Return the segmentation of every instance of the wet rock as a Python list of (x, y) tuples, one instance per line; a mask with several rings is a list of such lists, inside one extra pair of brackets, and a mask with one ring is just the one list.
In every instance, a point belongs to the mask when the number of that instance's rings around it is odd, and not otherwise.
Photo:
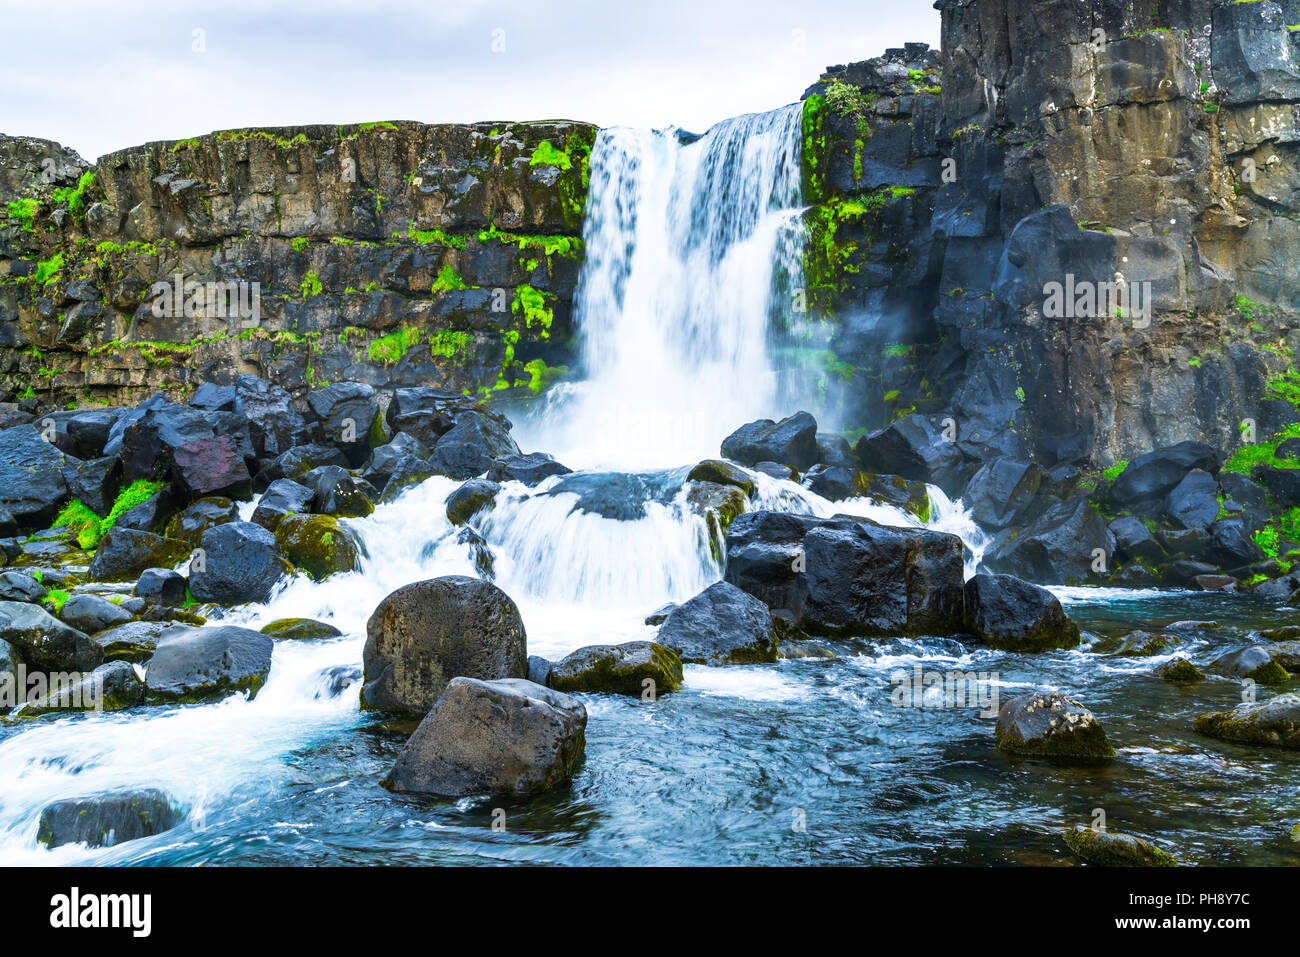
[(1235, 578), (1225, 575), (1197, 575), (1192, 580), (1192, 584), (1203, 591), (1234, 592), (1238, 584)]
[(1111, 490), (1111, 497), (1116, 503), (1127, 504), (1164, 497), (1170, 492), (1193, 470), (1201, 470), (1212, 475), (1218, 473), (1220, 464), (1219, 454), (1210, 446), (1204, 443), (1189, 441), (1147, 453), (1133, 460), (1117, 478)]
[(1177, 867), (1176, 859), (1149, 841), (1130, 835), (1097, 830), (1087, 827), (1079, 826), (1065, 833), (1065, 842), (1073, 853), (1089, 864), (1096, 866), (1141, 867)]
[(588, 646), (574, 651), (551, 667), (549, 685), (559, 691), (571, 693), (611, 693), (635, 696), (646, 696), (648, 691), (650, 699), (679, 689), (682, 681), (682, 662), (679, 656), (664, 645), (649, 641), (636, 641), (623, 644)]
[(20, 571), (7, 571), (0, 574), (0, 600), (7, 601), (40, 603), (46, 594), (47, 589), (31, 575)]
[(460, 529), (456, 538), (457, 543), (468, 547), (472, 561), (479, 577), (486, 581), (493, 581), (495, 576), (494, 568), (495, 564), (493, 555), (486, 539), (472, 527), (467, 526)]
[(389, 478), (379, 498), (379, 503), (388, 503), (394, 501), (409, 488), (423, 482), (436, 473), (434, 465), (429, 461), (425, 461), (409, 456), (401, 461)]
[(245, 693), (252, 698), (264, 684), (271, 665), (273, 643), (270, 638), (250, 629), (234, 626), (213, 626), (198, 628), (174, 626), (161, 635), (146, 670), (146, 701), (151, 704), (184, 703), (222, 698), (235, 693)]
[(334, 574), (357, 570), (360, 566), (361, 547), (354, 534), (331, 515), (289, 515), (277, 525), (274, 537), (291, 563), (315, 581), (322, 581)]
[(1123, 560), (1134, 560), (1149, 563), (1163, 561), (1166, 552), (1142, 521), (1132, 516), (1123, 516), (1112, 521), (1108, 527), (1115, 540), (1116, 556)]
[(504, 458), (520, 454), (520, 450), (505, 428), (495, 419), (477, 412), (464, 412), (457, 417), (454, 426), (437, 440), (430, 462), (436, 472), (462, 481), (486, 473), (498, 458)]
[[(235, 384), (239, 411), (248, 422), (256, 454), (259, 459), (274, 458), (308, 441), (310, 432), (304, 419), (286, 389), (250, 374), (240, 375)], [(286, 472), (271, 477), (286, 477)]]
[(586, 710), (578, 699), (522, 679), (486, 681), (461, 676), (453, 679), (402, 750), (386, 782), (395, 792), (463, 796), (477, 794), (534, 794), (557, 786), (570, 779), (585, 750)]
[(69, 457), (63, 467), (63, 476), (67, 486), (69, 497), (80, 501), (101, 517), (108, 515), (114, 503), (122, 478), (121, 460), (115, 456), (86, 460), (75, 460)]
[(1231, 651), (1217, 658), (1213, 663), (1216, 670), (1236, 678), (1252, 680), (1261, 685), (1272, 685), (1283, 684), (1290, 680), (1290, 674), (1279, 664), (1275, 661), (1268, 647), (1264, 645), (1254, 645)]
[(1300, 674), (1300, 641), (1294, 640), (1283, 640), (1265, 646), (1273, 660), (1282, 667), (1293, 674)]
[(495, 482), (517, 481), (529, 487), (535, 486), (551, 476), (571, 474), (572, 470), (558, 462), (545, 453), (532, 453), (525, 455), (512, 455), (497, 460), (491, 467), (488, 477)]
[(82, 711), (119, 711), (137, 707), (143, 702), (144, 685), (133, 665), (125, 661), (117, 660), (99, 666), (76, 681), (60, 683), (58, 687), (51, 686), (46, 694), (27, 703), (19, 713), (22, 717), (33, 717), (43, 714)]
[(36, 605), (9, 601), (0, 601), (0, 638), (16, 649), (29, 670), (46, 672), (89, 671), (101, 664), (104, 657), (98, 645), (82, 632), (58, 620)]
[(636, 520), (645, 516), (645, 502), (650, 496), (650, 492), (644, 481), (637, 475), (625, 473), (576, 473), (562, 478), (543, 494), (550, 495), (572, 494), (577, 496), (576, 509), (610, 519), (622, 521)]
[(323, 466), (336, 466), (345, 469), (349, 464), (345, 455), (338, 449), (330, 445), (318, 443), (298, 446), (287, 450), (259, 472), (256, 478), (255, 486), (260, 489), (266, 489), (278, 479), (299, 480), (308, 473)]
[(505, 417), (461, 393), (428, 387), (397, 388), (387, 411), (386, 419), (393, 432), (406, 432), (432, 448), (445, 435), (453, 429), (460, 415), (471, 412), (490, 420), (500, 429), (508, 431), (511, 423)]
[(173, 449), (171, 470), (174, 486), (186, 500), (193, 501), (212, 495), (242, 500), (250, 499), (252, 492), (252, 479), (244, 459), (229, 436), (213, 436), (209, 438), (200, 438)]
[(134, 595), (162, 605), (179, 606), (185, 603), (187, 596), (187, 583), (185, 577), (171, 569), (151, 568), (142, 572), (133, 591)]
[(195, 391), (189, 402), (191, 407), (207, 412), (237, 412), (239, 405), (239, 394), (234, 386), (222, 386), (211, 382), (207, 382), (200, 385)]
[(136, 410), (144, 412), (125, 426), (120, 438), (120, 450), (125, 481), (130, 482), (141, 479), (154, 479), (166, 474), (171, 467), (177, 450), (190, 444), (215, 439), (215, 434), (204, 416), (198, 411), (168, 400), (158, 401), (157, 395)]
[(644, 624), (653, 626), (662, 624), (671, 612), (678, 607), (677, 603), (670, 602), (665, 604), (649, 614), (644, 620)]
[(59, 618), (68, 625), (88, 635), (92, 635), (96, 633), (132, 620), (132, 616), (115, 603), (96, 595), (84, 593), (70, 596), (64, 604), (59, 613)]
[(1057, 598), (1048, 590), (1008, 575), (980, 575), (973, 576), (964, 586), (965, 622), (978, 638), (995, 648), (1019, 652), (1035, 652), (1058, 648), (1072, 648), (1078, 645), (1080, 637), (1079, 627), (1071, 621)]
[(1208, 529), (1218, 515), (1220, 508), (1218, 483), (1209, 473), (1200, 469), (1193, 469), (1169, 493), (1165, 500), (1164, 511), (1177, 526), (1187, 529)]
[(1205, 680), (1206, 676), (1204, 672), (1185, 657), (1179, 656), (1162, 663), (1152, 670), (1153, 675), (1171, 683), (1191, 683)]
[[(322, 675), (325, 682), (323, 691), (325, 695), (331, 698), (336, 698), (361, 680), (361, 668), (354, 666), (338, 665), (325, 670)], [(319, 698), (323, 695), (319, 692), (314, 696)]]
[(251, 521), (273, 532), (284, 517), (291, 515), (309, 512), (315, 493), (313, 489), (289, 479), (278, 479), (271, 483), (259, 501), (251, 517)]
[(802, 411), (777, 422), (765, 419), (749, 423), (739, 428), (723, 441), (720, 451), (724, 457), (751, 467), (759, 462), (776, 462), (804, 472), (818, 461), (820, 451), (817, 445), (817, 422), (811, 414)]
[(134, 621), (97, 633), (92, 639), (101, 651), (104, 660), (109, 661), (117, 660), (138, 663), (145, 663), (152, 657), (161, 636), (175, 626), (169, 621)]
[(1139, 630), (1131, 632), (1125, 636), (1115, 654), (1122, 657), (1148, 657), (1159, 654), (1166, 650), (1170, 645), (1175, 643), (1176, 639), (1166, 634), (1153, 634), (1149, 632)]
[(239, 520), (239, 507), (228, 498), (216, 496), (201, 499), (186, 507), (168, 520), (165, 531), (166, 537), (185, 542), (192, 548), (199, 545), (203, 533), (209, 528)]
[(1007, 457), (1000, 457), (983, 465), (971, 478), (962, 496), (962, 500), (970, 510), (971, 516), (982, 528), (1001, 529), (1019, 523), (1022, 516), (1032, 503), (1046, 475), (1037, 465)]
[(424, 715), (437, 702), (451, 679), (461, 676), (489, 681), (504, 678), (523, 678), (528, 672), (525, 629), (517, 607), (508, 595), (491, 583), (462, 576), (450, 576), (406, 585), (383, 599), (369, 620), (363, 657), (365, 681), (362, 693), (363, 707)]
[(330, 624), (307, 618), (287, 618), (274, 620), (260, 629), (261, 633), (277, 639), (313, 639), (335, 637), (342, 635), (341, 631)]
[(1115, 753), (1102, 726), (1092, 713), (1071, 697), (1061, 693), (1028, 693), (1005, 702), (1000, 709), (995, 734), (997, 747), (1009, 753), (1084, 761), (1096, 761), (1111, 758)]
[(163, 531), (164, 520), (171, 514), (177, 504), (175, 496), (170, 485), (165, 485), (144, 501), (125, 512), (117, 520), (114, 527), (119, 528), (158, 533)]
[(1243, 704), (1229, 711), (1205, 714), (1195, 720), (1194, 729), (1201, 734), (1238, 744), (1300, 749), (1300, 694), (1289, 693), (1276, 696), (1266, 701)]
[(841, 466), (827, 466), (819, 464), (813, 466), (805, 475), (802, 481), (803, 486), (814, 493), (830, 501), (841, 501), (848, 498), (860, 496), (862, 492), (858, 484), (859, 472), (853, 468)]
[(865, 470), (873, 473), (898, 475), (909, 480), (936, 484), (950, 495), (959, 494), (973, 470), (956, 443), (947, 439), (943, 431), (927, 417), (913, 413), (876, 432), (862, 437), (854, 449)]
[(66, 431), (72, 443), (72, 454), (84, 460), (94, 459), (104, 455), (104, 449), (113, 426), (125, 410), (119, 409), (106, 409), (102, 410), (80, 410), (66, 421)]
[(706, 482), (737, 487), (747, 496), (751, 496), (755, 490), (754, 479), (742, 469), (728, 462), (717, 460), (704, 460), (695, 465), (687, 476), (687, 481), (698, 482)]
[(472, 479), (465, 482), (448, 497), (446, 508), (447, 519), (454, 525), (462, 525), (484, 508), (490, 508), (501, 488), (496, 482), (484, 479)]
[(1011, 528), (998, 534), (986, 550), (983, 567), (992, 572), (1010, 574), (1044, 584), (1071, 584), (1095, 581), (1101, 574), (1092, 570), (1099, 550), (1103, 550), (1108, 561), (1114, 550), (1114, 542), (1104, 520), (1083, 497), (1055, 504), (1023, 529)]
[(0, 511), (8, 513), (17, 529), (44, 528), (55, 516), (68, 494), (63, 472), (66, 456), (45, 440), (39, 431), (31, 425), (20, 425), (0, 431)]
[(174, 828), (183, 817), (173, 799), (163, 791), (151, 788), (59, 801), (46, 806), (42, 811), (38, 831), (38, 841), (51, 848), (68, 844), (83, 843), (93, 847), (107, 847), (155, 835)]
[(189, 586), (192, 594), (198, 601), (230, 605), (267, 601), (279, 580), (291, 571), (280, 545), (274, 535), (259, 525), (246, 522), (233, 522), (213, 527), (204, 532), (200, 541), (201, 554), (190, 565)]
[(754, 470), (760, 472), (773, 478), (792, 481), (797, 481), (798, 477), (798, 472), (788, 466), (779, 463), (771, 462), (758, 462), (753, 467)]
[(364, 480), (358, 479), (340, 467), (334, 466), (325, 466), (313, 470), (300, 478), (301, 484), (313, 489), (314, 493), (311, 505), (313, 511), (319, 514), (341, 517), (366, 517), (374, 511), (374, 500), (378, 495), (377, 491)]
[(378, 401), (373, 388), (364, 382), (334, 382), (326, 387), (308, 392), (306, 398), (307, 404), (320, 424), (322, 439), (337, 446), (345, 454), (352, 465), (360, 466), (370, 453), (370, 430), (379, 413)]
[(705, 519), (708, 527), (710, 549), (715, 561), (722, 563), (725, 559), (725, 542), (727, 533), (735, 517), (745, 511), (749, 504), (744, 492), (736, 486), (704, 482), (694, 482), (689, 485), (686, 496), (686, 502), (693, 512)]
[(727, 582), (719, 582), (672, 610), (660, 629), (656, 641), (678, 655), (683, 662), (713, 665), (748, 664), (773, 661), (777, 659), (778, 640), (770, 609), (764, 603)]
[(389, 443), (375, 448), (363, 471), (363, 477), (375, 487), (382, 489), (400, 466), (412, 467), (415, 462), (427, 462), (433, 452), (422, 442), (404, 432), (398, 432)]
[(190, 554), (190, 547), (187, 543), (119, 525), (111, 529), (101, 540), (87, 573), (90, 580), (103, 582), (135, 580), (145, 570), (149, 568), (173, 566), (185, 560)]

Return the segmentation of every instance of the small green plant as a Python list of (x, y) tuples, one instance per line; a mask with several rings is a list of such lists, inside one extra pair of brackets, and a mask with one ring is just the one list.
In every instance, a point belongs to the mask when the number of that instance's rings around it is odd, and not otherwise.
[(566, 152), (555, 147), (550, 140), (543, 140), (534, 151), (530, 160), (530, 166), (537, 166), (541, 165), (554, 166), (566, 171), (572, 169), (572, 160)]
[(300, 286), (301, 295), (304, 300), (309, 297), (321, 295), (323, 291), (323, 287), (318, 275), (314, 272), (308, 272), (305, 277)]
[(1125, 470), (1129, 464), (1127, 460), (1120, 460), (1102, 472), (1103, 477), (1110, 481), (1115, 481)]
[(52, 606), (56, 614), (60, 613), (65, 603), (69, 600), (70, 596), (68, 592), (62, 589), (55, 588), (49, 590), (43, 600), (44, 603)]

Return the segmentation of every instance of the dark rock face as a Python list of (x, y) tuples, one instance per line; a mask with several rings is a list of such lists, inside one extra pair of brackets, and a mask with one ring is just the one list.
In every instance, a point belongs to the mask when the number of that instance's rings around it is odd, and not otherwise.
[(373, 499), (379, 496), (375, 489), (362, 479), (358, 479), (338, 466), (324, 466), (313, 470), (301, 477), (300, 483), (314, 490), (311, 506), (315, 513), (343, 517), (365, 517), (374, 511)]
[(1112, 490), (1112, 498), (1119, 503), (1129, 504), (1165, 496), (1172, 491), (1194, 470), (1217, 474), (1220, 463), (1218, 453), (1211, 447), (1201, 442), (1185, 442), (1171, 447), (1150, 452), (1132, 461), (1117, 479)]
[(121, 460), (115, 456), (80, 461), (68, 458), (62, 472), (67, 486), (69, 497), (80, 501), (100, 516), (106, 516), (111, 509), (118, 489), (121, 484)]
[(575, 509), (606, 518), (621, 521), (635, 520), (645, 516), (645, 503), (651, 493), (642, 478), (634, 474), (618, 473), (578, 473), (563, 477), (544, 493), (550, 495), (572, 494), (577, 496)]
[(251, 517), (252, 522), (274, 532), (278, 525), (286, 516), (308, 512), (315, 494), (313, 489), (289, 479), (278, 479), (271, 483), (259, 501)]
[(378, 402), (373, 388), (365, 382), (338, 382), (306, 394), (307, 403), (320, 425), (322, 437), (340, 448), (352, 464), (358, 466), (365, 461), (370, 451), (369, 432), (379, 413)]
[(459, 414), (453, 427), (439, 438), (429, 461), (435, 470), (458, 480), (465, 480), (487, 472), (497, 459), (518, 455), (520, 450), (506, 430), (496, 419), (471, 411)]
[(133, 592), (138, 597), (167, 606), (179, 606), (185, 603), (187, 584), (186, 579), (178, 573), (170, 569), (150, 568), (141, 573)]
[(865, 469), (871, 472), (897, 475), (910, 480), (936, 484), (952, 495), (959, 491), (972, 470), (960, 448), (944, 431), (928, 418), (914, 414), (905, 417), (883, 429), (860, 439), (854, 450)]
[(1093, 570), (1101, 560), (1108, 562), (1116, 545), (1105, 521), (1084, 497), (1058, 502), (1023, 529), (1010, 529), (996, 537), (985, 553), (983, 566), (993, 573), (1003, 573), (1046, 584), (1070, 584), (1096, 581), (1102, 573)]
[(183, 561), (189, 555), (190, 549), (186, 543), (146, 532), (124, 527), (113, 527), (101, 540), (88, 571), (89, 578), (96, 581), (122, 581), (136, 579), (147, 568), (172, 566)]
[(54, 618), (38, 606), (18, 602), (0, 601), (0, 639), (17, 650), (25, 664), (33, 671), (51, 672), (90, 671), (103, 661), (104, 656), (99, 646), (80, 631)]
[(573, 652), (550, 667), (548, 685), (564, 693), (600, 692), (652, 697), (678, 690), (682, 680), (682, 661), (676, 653), (658, 642), (636, 641), (618, 645), (604, 645), (584, 647)]
[(724, 457), (751, 466), (761, 461), (778, 462), (802, 472), (818, 461), (819, 451), (817, 444), (817, 422), (808, 412), (799, 412), (778, 422), (759, 420), (742, 426), (723, 441), (721, 451)]
[(1091, 762), (1111, 758), (1115, 753), (1103, 728), (1093, 714), (1072, 698), (1062, 693), (1044, 694), (1030, 693), (1008, 700), (1000, 709), (995, 734), (997, 745), (1000, 749), (1011, 753)]
[(174, 449), (172, 453), (172, 470), (175, 486), (191, 501), (210, 495), (218, 495), (236, 499), (247, 499), (251, 496), (252, 480), (243, 456), (239, 452), (234, 441), (228, 436), (215, 436), (195, 440)]
[(511, 455), (498, 460), (494, 463), (489, 473), (489, 478), (496, 482), (517, 481), (527, 486), (534, 486), (551, 476), (568, 474), (573, 471), (544, 453), (531, 453), (526, 455)]
[(961, 539), (929, 530), (888, 528), (865, 520), (815, 518), (760, 511), (737, 516), (727, 536), (727, 581), (762, 600), (773, 609), (788, 613), (795, 624), (811, 634), (951, 634), (963, 631), (963, 568)]
[(270, 638), (255, 631), (235, 626), (192, 628), (182, 626), (163, 633), (147, 666), (145, 701), (158, 704), (192, 702), (224, 697), (233, 693), (246, 693), (251, 697), (261, 688), (270, 669), (273, 643)]
[(575, 698), (522, 679), (484, 681), (459, 676), (453, 679), (401, 752), (386, 782), (396, 792), (459, 796), (478, 794), (534, 794), (567, 782), (585, 751), (586, 708)]
[(970, 508), (971, 516), (982, 528), (1001, 529), (1016, 524), (1032, 502), (1044, 477), (1042, 470), (1034, 465), (1008, 457), (1001, 457), (985, 464), (971, 478), (962, 497), (964, 503)]
[(658, 633), (657, 642), (679, 656), (682, 662), (713, 665), (748, 664), (777, 660), (778, 640), (771, 612), (765, 604), (727, 582), (718, 582), (693, 598), (679, 605), (669, 613)]
[(239, 510), (237, 505), (228, 498), (215, 496), (202, 499), (183, 509), (169, 520), (166, 527), (167, 537), (183, 541), (193, 547), (197, 547), (201, 540), (202, 535), (208, 528), (238, 520)]
[(275, 586), (287, 570), (284, 554), (275, 536), (259, 525), (243, 522), (234, 522), (216, 526), (203, 533), (200, 544), (202, 562), (198, 557), (191, 563), (189, 579), (191, 592), (198, 601), (233, 605), (268, 600)]
[(96, 634), (92, 639), (99, 648), (105, 660), (145, 663), (153, 656), (160, 638), (171, 630), (185, 626), (175, 626), (168, 622), (156, 621), (134, 621)]
[(38, 841), (50, 848), (73, 843), (85, 843), (92, 847), (107, 847), (161, 833), (175, 827), (183, 816), (172, 798), (161, 790), (149, 788), (133, 791), (60, 801), (43, 808), (38, 829)]
[(525, 628), (516, 605), (502, 590), (487, 582), (460, 576), (450, 576), (406, 585), (385, 598), (370, 617), (363, 656), (364, 668), (363, 706), (374, 709), (423, 714), (431, 709), (452, 679), (461, 676), (489, 681), (506, 678), (524, 678), (528, 672)]
[(976, 575), (964, 585), (966, 623), (977, 637), (993, 647), (1012, 651), (1031, 652), (1057, 648), (1072, 648), (1078, 645), (1080, 637), (1079, 629), (1069, 618), (1058, 599), (1047, 590), (1008, 575)]
[(19, 530), (46, 527), (69, 494), (62, 470), (68, 458), (53, 445), (42, 438), (41, 432), (29, 425), (20, 425), (0, 431), (0, 510), (8, 512)]
[(29, 574), (19, 571), (8, 571), (0, 573), (0, 600), (18, 602), (39, 603), (44, 597), (47, 591), (45, 587)]

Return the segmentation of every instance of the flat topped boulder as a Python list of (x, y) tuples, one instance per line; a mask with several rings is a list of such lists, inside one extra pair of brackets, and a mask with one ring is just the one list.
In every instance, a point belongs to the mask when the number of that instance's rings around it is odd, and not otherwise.
[(995, 734), (998, 749), (1017, 754), (1065, 759), (1083, 762), (1103, 761), (1113, 757), (1115, 753), (1101, 724), (1090, 711), (1074, 699), (1062, 693), (1029, 693), (1009, 700), (1000, 708)]
[(1078, 645), (1080, 638), (1079, 628), (1066, 614), (1059, 600), (1048, 590), (1008, 575), (976, 575), (964, 585), (966, 624), (976, 636), (994, 648), (1022, 652), (1034, 652), (1057, 648), (1072, 648)]
[(567, 782), (585, 751), (586, 709), (578, 699), (519, 678), (490, 681), (459, 677), (453, 679), (404, 747), (384, 784), (401, 793), (422, 793), (453, 797), (480, 794), (533, 794)]
[(1300, 750), (1300, 694), (1290, 693), (1278, 695), (1266, 701), (1239, 705), (1230, 711), (1205, 714), (1195, 719), (1194, 730), (1208, 736), (1243, 745), (1259, 745)]
[(146, 679), (146, 702), (159, 704), (192, 702), (223, 697), (233, 693), (255, 695), (264, 683), (269, 672), (274, 644), (271, 638), (253, 630), (236, 626), (215, 626), (196, 628), (177, 626), (163, 633), (147, 666)]
[(682, 662), (678, 654), (660, 643), (648, 641), (635, 641), (617, 645), (599, 645), (580, 648), (550, 666), (547, 684), (557, 690), (570, 693), (585, 692), (601, 692), (654, 697), (677, 690), (683, 681)]
[(449, 576), (406, 585), (387, 596), (376, 608), (367, 625), (367, 639), (363, 653), (364, 677), (362, 707), (424, 715), (438, 701), (452, 679), (461, 676), (487, 681), (526, 677), (528, 670), (525, 627), (517, 607), (507, 594), (491, 583), (463, 576)]
[(776, 462), (803, 472), (817, 461), (819, 454), (816, 419), (810, 414), (802, 411), (777, 422), (767, 419), (754, 421), (740, 427), (723, 441), (720, 451), (724, 457), (752, 467), (759, 462)]
[(1177, 866), (1177, 861), (1173, 856), (1146, 840), (1132, 835), (1103, 831), (1081, 826), (1065, 832), (1065, 841), (1070, 850), (1086, 863), (1096, 866), (1149, 867), (1168, 867)]
[(1147, 453), (1133, 460), (1121, 473), (1112, 487), (1111, 496), (1117, 503), (1126, 504), (1163, 497), (1176, 488), (1191, 471), (1197, 470), (1216, 475), (1220, 464), (1219, 455), (1214, 448), (1204, 443), (1189, 441)]

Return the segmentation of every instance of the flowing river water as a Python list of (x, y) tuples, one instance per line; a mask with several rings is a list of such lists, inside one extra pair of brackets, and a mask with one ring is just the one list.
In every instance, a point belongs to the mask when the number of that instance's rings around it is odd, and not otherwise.
[[(1295, 863), (1285, 826), (1298, 815), (1296, 754), (1242, 749), (1200, 738), (1189, 729), (1194, 715), (1236, 704), (1241, 687), (1225, 678), (1179, 689), (1148, 676), (1162, 658), (1128, 659), (1092, 653), (1093, 639), (1180, 620), (1213, 620), (1216, 628), (1182, 626), (1180, 650), (1200, 663), (1278, 615), (1247, 597), (1104, 589), (1059, 589), (1087, 642), (1077, 650), (1018, 656), (941, 638), (836, 641), (836, 656), (721, 668), (687, 666), (683, 690), (654, 702), (606, 695), (583, 696), (589, 713), (586, 759), (570, 785), (530, 801), (438, 800), (391, 794), (379, 785), (414, 725), (358, 710), (359, 671), (367, 618), (385, 596), (405, 583), (448, 574), (475, 574), (474, 558), (444, 514), (456, 482), (435, 476), (364, 519), (346, 519), (367, 550), (360, 569), (318, 584), (301, 577), (285, 584), (267, 604), (234, 609), (222, 621), (257, 627), (281, 617), (312, 617), (335, 624), (343, 638), (277, 642), (268, 681), (252, 701), (237, 695), (215, 704), (33, 719), (0, 725), (0, 862), (11, 864), (629, 863), (633, 864), (1050, 863), (1068, 861), (1058, 833), (1105, 808), (1110, 826), (1157, 839), (1191, 863)], [(644, 616), (666, 602), (687, 599), (721, 577), (704, 522), (684, 501), (685, 473), (740, 423), (808, 407), (797, 377), (774, 366), (769, 331), (800, 279), (799, 108), (721, 122), (702, 137), (615, 129), (601, 131), (593, 155), (584, 269), (576, 303), (586, 377), (557, 389), (539, 413), (516, 424), (524, 451), (546, 451), (576, 470), (634, 472), (648, 491), (635, 519), (620, 521), (575, 509), (576, 496), (510, 483), (476, 525), (493, 552), (496, 583), (517, 602), (526, 624), (529, 652), (554, 659), (584, 645), (654, 638)], [(1011, 758), (994, 749), (988, 702), (947, 702), (936, 689), (919, 690), (898, 707), (898, 685), (918, 670), (981, 673), (1003, 699), (1030, 689), (1070, 690), (1101, 718), (1120, 756), (1106, 768), (1070, 768)], [(42, 848), (35, 839), (40, 810), (52, 800), (139, 786), (163, 787), (187, 808), (186, 819), (172, 831), (107, 849)], [(906, 512), (867, 501), (830, 502), (792, 483), (755, 473), (754, 508), (857, 514), (891, 525), (917, 524)], [(933, 489), (930, 526), (962, 536), (973, 575), (986, 539), (960, 506)]]

